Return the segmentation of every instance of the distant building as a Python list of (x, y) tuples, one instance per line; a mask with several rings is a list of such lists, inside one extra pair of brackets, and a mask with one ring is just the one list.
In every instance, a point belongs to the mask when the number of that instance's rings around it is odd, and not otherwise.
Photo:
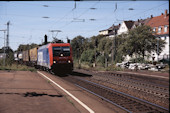
[(108, 29), (104, 30), (99, 31), (99, 35), (104, 35), (104, 36), (108, 35), (108, 31), (109, 33)]
[[(160, 16), (153, 17), (151, 14), (151, 17), (146, 19), (139, 19), (136, 21), (131, 21), (133, 20), (128, 21), (124, 21), (120, 24), (116, 26), (114, 26), (114, 24), (109, 28), (108, 29), (99, 31), (99, 35), (105, 35), (107, 37), (113, 37), (117, 35), (121, 35), (122, 33), (126, 34), (127, 33), (132, 29), (136, 28), (137, 26), (146, 25), (150, 26), (152, 29), (154, 33), (154, 34), (158, 40), (158, 44), (159, 43), (159, 39), (164, 40), (165, 40), (166, 44), (165, 43), (165, 48), (163, 50), (160, 54), (157, 54), (157, 52), (148, 53), (152, 57), (150, 57), (146, 59), (152, 61), (153, 56), (155, 61), (156, 61), (164, 59), (168, 59), (169, 61), (169, 15), (168, 10), (165, 10), (165, 14), (162, 13)], [(131, 57), (127, 55), (125, 58), (127, 61), (131, 59)], [(155, 50), (158, 51), (160, 50)]]
[(164, 40), (165, 40), (166, 44), (165, 43), (165, 48), (163, 50), (160, 54), (154, 53), (152, 53), (152, 57), (155, 57), (155, 61), (156, 60), (168, 59), (169, 61), (169, 15), (167, 11), (168, 10), (165, 10), (165, 14), (162, 13), (160, 16), (153, 17), (151, 14), (151, 18), (150, 21), (145, 25), (147, 25), (151, 27), (154, 33), (154, 34), (158, 40), (158, 44), (159, 43), (159, 39)]
[(111, 38), (115, 37), (118, 33), (118, 29), (120, 28), (120, 24), (115, 26), (114, 23), (109, 29), (109, 33), (108, 34), (109, 38)]
[(147, 24), (150, 20), (152, 18), (149, 18), (145, 19), (139, 19), (136, 21), (134, 23), (131, 29), (133, 29), (139, 26), (143, 25), (147, 25)]
[(99, 35), (103, 35), (107, 37), (107, 38), (111, 38), (111, 39), (117, 35), (118, 30), (120, 26), (120, 24), (118, 25), (114, 25), (114, 23), (111, 27), (105, 30), (103, 30), (99, 31)]
[(121, 35), (122, 33), (126, 33), (124, 34), (128, 33), (128, 30), (129, 32), (132, 27), (134, 23), (134, 21), (123, 21), (118, 30), (118, 35)]

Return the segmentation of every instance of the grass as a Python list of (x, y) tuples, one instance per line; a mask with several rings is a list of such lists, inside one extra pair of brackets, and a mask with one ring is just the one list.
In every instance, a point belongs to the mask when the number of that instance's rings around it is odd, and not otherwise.
[(21, 71), (29, 71), (34, 72), (37, 70), (33, 67), (29, 67), (25, 65), (23, 65), (17, 64), (19, 65), (15, 64), (11, 64), (13, 65), (1, 66), (0, 64), (0, 70), (8, 70)]
[(168, 72), (169, 73), (170, 72), (170, 68), (168, 64), (163, 70), (162, 72)]
[(74, 68), (81, 69), (79, 68), (89, 70), (102, 71), (119, 71), (124, 70), (119, 67), (114, 66), (116, 65), (111, 65), (107, 67), (106, 68), (102, 66), (102, 65), (98, 63), (96, 67), (93, 67), (93, 65), (89, 63), (85, 62), (81, 62), (81, 66), (78, 65), (78, 62), (74, 62)]

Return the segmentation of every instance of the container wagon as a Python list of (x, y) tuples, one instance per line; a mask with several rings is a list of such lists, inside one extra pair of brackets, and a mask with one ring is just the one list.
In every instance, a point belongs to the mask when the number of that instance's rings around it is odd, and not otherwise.
[(31, 64), (30, 63), (29, 50), (24, 51), (22, 53), (23, 63), (27, 65)]
[(32, 66), (35, 66), (36, 68), (37, 62), (37, 52), (38, 48), (36, 47), (29, 50), (30, 61), (30, 65)]

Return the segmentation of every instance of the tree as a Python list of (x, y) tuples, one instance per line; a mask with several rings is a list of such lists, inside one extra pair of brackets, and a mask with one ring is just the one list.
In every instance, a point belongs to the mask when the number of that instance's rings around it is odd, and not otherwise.
[(31, 49), (35, 47), (38, 47), (38, 45), (33, 43), (31, 45), (27, 44), (26, 45), (20, 44), (17, 50), (18, 51), (23, 51)]
[(0, 48), (0, 53), (4, 53), (4, 49), (5, 49), (6, 58), (5, 59), (5, 65), (12, 65), (14, 59), (13, 50), (9, 47), (3, 47), (1, 50)]
[[(98, 45), (98, 49), (104, 58), (105, 65), (107, 68), (107, 63), (109, 60), (109, 55), (111, 54), (112, 46), (112, 40), (108, 38), (102, 38), (99, 43)], [(103, 61), (100, 60), (102, 60), (104, 59), (100, 56), (98, 56), (98, 62), (99, 60), (103, 65)]]
[(5, 49), (5, 53), (11, 53), (9, 52), (13, 53), (13, 50), (9, 47), (2, 47), (2, 49), (0, 49), (0, 53), (4, 53), (4, 49)]
[(112, 46), (112, 40), (108, 38), (104, 38), (102, 39), (101, 39), (98, 45), (98, 49), (100, 52), (101, 53), (106, 53), (108, 56), (111, 52), (112, 47), (111, 49)]
[(85, 42), (86, 42), (85, 38), (81, 36), (78, 36), (74, 38), (71, 42), (71, 44), (73, 52), (73, 57), (77, 58), (78, 59), (79, 59), (81, 55), (85, 48), (84, 47)]
[[(146, 53), (156, 52), (155, 51), (157, 50), (155, 49), (157, 45), (157, 40), (155, 36), (153, 34), (151, 27), (147, 26), (138, 26), (138, 27), (132, 30), (128, 33), (127, 40), (122, 47), (123, 52), (128, 55), (130, 56), (134, 55), (137, 57), (135, 58), (142, 56), (144, 60), (145, 55), (146, 57)], [(160, 40), (159, 45), (159, 50), (162, 51), (162, 49), (164, 46), (165, 42), (162, 40)]]
[(102, 38), (103, 40), (104, 36), (102, 35), (98, 35), (96, 36), (92, 36), (90, 39), (90, 41), (93, 46), (92, 50), (96, 45), (96, 47), (97, 49), (100, 42)]
[(90, 62), (88, 63), (93, 63), (95, 60), (95, 50), (89, 49), (85, 51), (84, 51), (81, 56), (81, 61)]
[(115, 54), (114, 52), (115, 56), (115, 63), (118, 62), (122, 62), (124, 60), (124, 56), (128, 53), (126, 50), (126, 46), (123, 45), (126, 45), (127, 41), (127, 34), (122, 34), (117, 36), (114, 38), (115, 42), (115, 46), (114, 44), (115, 48)]

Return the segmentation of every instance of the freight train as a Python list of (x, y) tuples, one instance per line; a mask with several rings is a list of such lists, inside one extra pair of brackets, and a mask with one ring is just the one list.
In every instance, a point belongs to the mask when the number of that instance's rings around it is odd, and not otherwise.
[(25, 64), (29, 66), (33, 66), (37, 68), (49, 71), (54, 73), (63, 72), (69, 73), (72, 72), (73, 68), (72, 47), (71, 49), (70, 43), (48, 43), (48, 44), (41, 46), (33, 48), (29, 50), (23, 51), (17, 54), (16, 56), (16, 54), (13, 56), (18, 58), (14, 58), (18, 60), (18, 62)]

